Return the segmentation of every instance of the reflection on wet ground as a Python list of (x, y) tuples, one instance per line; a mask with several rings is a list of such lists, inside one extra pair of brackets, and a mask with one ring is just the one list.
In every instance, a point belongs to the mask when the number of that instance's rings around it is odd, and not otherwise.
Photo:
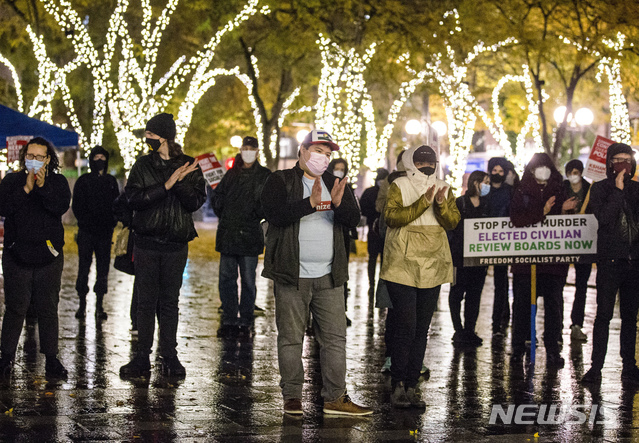
[[(255, 338), (242, 341), (223, 341), (215, 336), (220, 320), (217, 282), (218, 262), (193, 257), (187, 265), (180, 304), (179, 355), (187, 371), (187, 379), (179, 381), (163, 378), (155, 367), (149, 380), (124, 381), (118, 376), (119, 367), (129, 360), (136, 343), (129, 333), (129, 306), (133, 277), (112, 270), (106, 304), (109, 320), (96, 325), (90, 298), (87, 319), (81, 322), (73, 318), (77, 303), (74, 288), (77, 256), (67, 255), (64, 273), (60, 307), (61, 359), (69, 371), (68, 381), (53, 383), (43, 379), (44, 359), (37, 351), (37, 325), (25, 328), (12, 378), (0, 386), (0, 441), (51, 441), (268, 441), (538, 441), (633, 440), (639, 438), (639, 427), (634, 417), (636, 391), (620, 383), (619, 336), (620, 323), (617, 314), (611, 325), (610, 345), (601, 389), (592, 391), (575, 383), (589, 366), (590, 343), (571, 345), (569, 323), (574, 286), (566, 286), (562, 356), (566, 358), (566, 368), (547, 373), (540, 343), (534, 370), (512, 369), (509, 363), (510, 339), (491, 340), (492, 278), (487, 279), (477, 330), (485, 344), (477, 349), (454, 349), (450, 340), (453, 332), (447, 303), (448, 287), (444, 288), (433, 320), (426, 358), (432, 376), (421, 384), (427, 410), (394, 410), (389, 406), (390, 378), (379, 372), (384, 359), (384, 313), (374, 308), (368, 294), (366, 262), (361, 259), (352, 260), (348, 314), (354, 323), (348, 330), (348, 390), (354, 400), (373, 407), (376, 413), (368, 418), (328, 418), (321, 413), (320, 378), (317, 344), (308, 336), (305, 349), (306, 382), (304, 393), (304, 416), (299, 418), (283, 415), (276, 355), (276, 333), (271, 282), (259, 277), (257, 304), (265, 309), (265, 315), (256, 318)], [(586, 420), (570, 414), (554, 424), (490, 424), (494, 404), (506, 410), (524, 405), (539, 405), (549, 408), (586, 405)], [(590, 336), (595, 312), (595, 291), (589, 288), (585, 330)], [(591, 405), (599, 405), (602, 415), (589, 415)]]

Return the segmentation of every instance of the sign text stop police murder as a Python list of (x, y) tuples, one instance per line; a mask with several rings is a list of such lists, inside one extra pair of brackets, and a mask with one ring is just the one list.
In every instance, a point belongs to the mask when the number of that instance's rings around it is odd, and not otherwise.
[(514, 227), (508, 217), (472, 219), (464, 219), (464, 266), (476, 266), (522, 264), (590, 263), (596, 261), (597, 234), (598, 222), (593, 214), (565, 215), (547, 216), (544, 221), (522, 228)]

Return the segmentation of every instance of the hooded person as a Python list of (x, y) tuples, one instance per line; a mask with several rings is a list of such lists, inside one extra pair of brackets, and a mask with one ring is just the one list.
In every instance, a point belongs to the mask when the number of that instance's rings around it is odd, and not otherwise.
[(103, 299), (107, 291), (107, 283), (110, 264), (110, 257), (113, 231), (117, 221), (113, 211), (113, 203), (119, 195), (119, 186), (114, 176), (108, 174), (109, 152), (97, 144), (90, 152), (88, 156), (90, 171), (79, 177), (73, 189), (72, 210), (78, 222), (77, 242), (78, 246), (78, 273), (75, 286), (79, 300), (79, 305), (75, 318), (82, 319), (86, 314), (86, 299), (89, 292), (88, 278), (93, 256), (95, 253), (96, 265), (96, 281), (92, 289), (96, 295), (96, 304), (95, 317), (99, 320), (107, 320), (107, 314), (103, 308)]
[[(574, 198), (567, 199), (563, 186), (562, 176), (546, 153), (535, 153), (526, 167), (520, 185), (515, 192), (510, 207), (510, 217), (513, 224), (518, 227), (528, 226), (545, 220), (548, 215), (564, 214), (574, 210), (576, 202)], [(568, 265), (561, 264), (537, 265), (537, 294), (544, 298), (544, 344), (546, 351), (546, 361), (547, 367), (561, 368), (564, 364), (558, 345), (562, 330), (563, 289), (568, 271)], [(531, 265), (525, 264), (512, 265), (513, 279), (513, 318), (511, 363), (515, 364), (522, 362), (525, 351), (525, 345), (530, 329)]]
[(438, 161), (437, 155), (430, 146), (420, 146), (406, 151), (402, 159), (407, 176), (397, 178), (390, 187), (384, 215), (387, 226), (384, 251), (384, 259), (380, 276), (386, 283), (393, 308), (395, 329), (392, 339), (391, 358), (392, 406), (399, 408), (417, 407), (424, 408), (425, 404), (417, 387), (427, 342), (428, 332), (433, 313), (436, 307), (441, 285), (453, 282), (453, 264), (446, 231), (454, 229), (461, 218), (450, 185), (436, 177)]
[[(510, 171), (514, 172), (514, 167), (509, 161), (502, 157), (493, 157), (488, 161), (487, 172), (490, 178), (490, 191), (486, 197), (486, 212), (488, 217), (508, 217), (510, 213), (510, 204), (514, 187), (506, 181), (510, 177), (514, 178)], [(503, 338), (510, 319), (508, 265), (493, 265), (494, 295), (492, 318), (492, 331), (494, 339), (499, 339)]]
[(582, 378), (582, 383), (597, 383), (601, 381), (601, 373), (606, 355), (610, 325), (618, 292), (619, 298), (621, 322), (620, 339), (620, 352), (622, 363), (621, 380), (626, 382), (639, 385), (639, 369), (636, 365), (635, 352), (636, 343), (637, 315), (639, 308), (639, 184), (632, 179), (636, 171), (635, 152), (628, 144), (614, 143), (608, 147), (606, 161), (606, 178), (593, 184), (590, 189), (589, 210), (596, 216), (598, 223), (597, 252), (597, 310), (593, 328), (592, 363), (590, 370)]

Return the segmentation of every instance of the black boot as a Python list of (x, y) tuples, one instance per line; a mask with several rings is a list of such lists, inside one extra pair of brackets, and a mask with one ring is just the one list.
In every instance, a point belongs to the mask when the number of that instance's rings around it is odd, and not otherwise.
[(67, 379), (68, 372), (56, 356), (51, 356), (47, 355), (46, 358), (45, 369), (45, 373), (47, 377), (55, 378), (60, 379)]
[(83, 296), (79, 295), (79, 302), (80, 302), (78, 310), (76, 311), (75, 318), (80, 319), (81, 319), (85, 318), (86, 314), (86, 295)]
[(120, 377), (125, 378), (137, 378), (149, 375), (150, 371), (150, 360), (148, 354), (137, 353), (132, 360), (132, 361), (125, 365), (120, 368)]
[(10, 376), (13, 365), (13, 357), (5, 356), (3, 355), (0, 359), (0, 377), (8, 377)]
[(96, 294), (96, 309), (95, 314), (96, 320), (98, 320), (102, 321), (107, 319), (108, 317), (107, 313), (104, 310), (102, 305), (104, 296), (104, 294)]
[(184, 367), (179, 360), (177, 356), (172, 357), (162, 357), (162, 362), (161, 369), (162, 375), (167, 377), (184, 378), (186, 374), (185, 368)]

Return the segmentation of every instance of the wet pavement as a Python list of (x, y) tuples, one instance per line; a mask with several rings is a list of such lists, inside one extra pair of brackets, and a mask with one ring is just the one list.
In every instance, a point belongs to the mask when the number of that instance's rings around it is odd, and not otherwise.
[[(218, 260), (191, 257), (186, 268), (180, 302), (178, 352), (188, 374), (181, 382), (160, 376), (156, 360), (150, 380), (121, 380), (118, 368), (130, 360), (136, 342), (130, 335), (129, 305), (133, 278), (112, 269), (105, 305), (109, 320), (96, 324), (91, 293), (86, 321), (74, 319), (77, 300), (74, 287), (78, 256), (66, 254), (60, 305), (60, 358), (69, 371), (68, 381), (50, 382), (44, 379), (44, 358), (37, 351), (37, 326), (25, 327), (12, 378), (0, 385), (0, 441), (48, 442), (57, 441), (296, 442), (345, 441), (362, 442), (391, 441), (633, 441), (639, 438), (639, 416), (635, 419), (637, 390), (620, 382), (619, 336), (620, 320), (617, 312), (611, 324), (610, 342), (601, 389), (588, 389), (575, 383), (588, 368), (591, 344), (571, 344), (569, 325), (574, 286), (566, 286), (562, 356), (567, 360), (564, 370), (546, 372), (542, 343), (537, 349), (537, 363), (530, 371), (510, 366), (510, 339), (491, 340), (492, 280), (489, 274), (484, 292), (477, 331), (485, 343), (479, 348), (456, 350), (450, 341), (453, 333), (448, 306), (448, 287), (444, 287), (433, 319), (426, 357), (432, 376), (421, 384), (427, 410), (394, 410), (389, 405), (390, 379), (379, 371), (384, 361), (384, 315), (369, 298), (365, 259), (357, 258), (350, 263), (351, 280), (347, 314), (354, 321), (347, 334), (347, 389), (354, 401), (373, 407), (375, 413), (367, 418), (334, 418), (322, 415), (321, 384), (317, 343), (307, 336), (304, 353), (306, 376), (303, 399), (304, 415), (297, 418), (283, 414), (276, 354), (276, 330), (271, 282), (258, 277), (257, 304), (265, 309), (265, 315), (256, 318), (254, 339), (227, 342), (215, 336), (220, 323), (217, 283)], [(541, 405), (547, 409), (584, 405), (585, 417), (574, 412), (558, 418), (555, 424), (504, 424), (501, 419), (490, 425), (494, 405), (514, 409), (513, 417), (524, 411), (520, 405)], [(590, 337), (595, 313), (595, 291), (589, 288), (585, 330)], [(597, 405), (603, 414), (589, 414), (591, 406)], [(518, 415), (524, 422), (532, 416)], [(540, 329), (544, 315), (538, 314)]]

